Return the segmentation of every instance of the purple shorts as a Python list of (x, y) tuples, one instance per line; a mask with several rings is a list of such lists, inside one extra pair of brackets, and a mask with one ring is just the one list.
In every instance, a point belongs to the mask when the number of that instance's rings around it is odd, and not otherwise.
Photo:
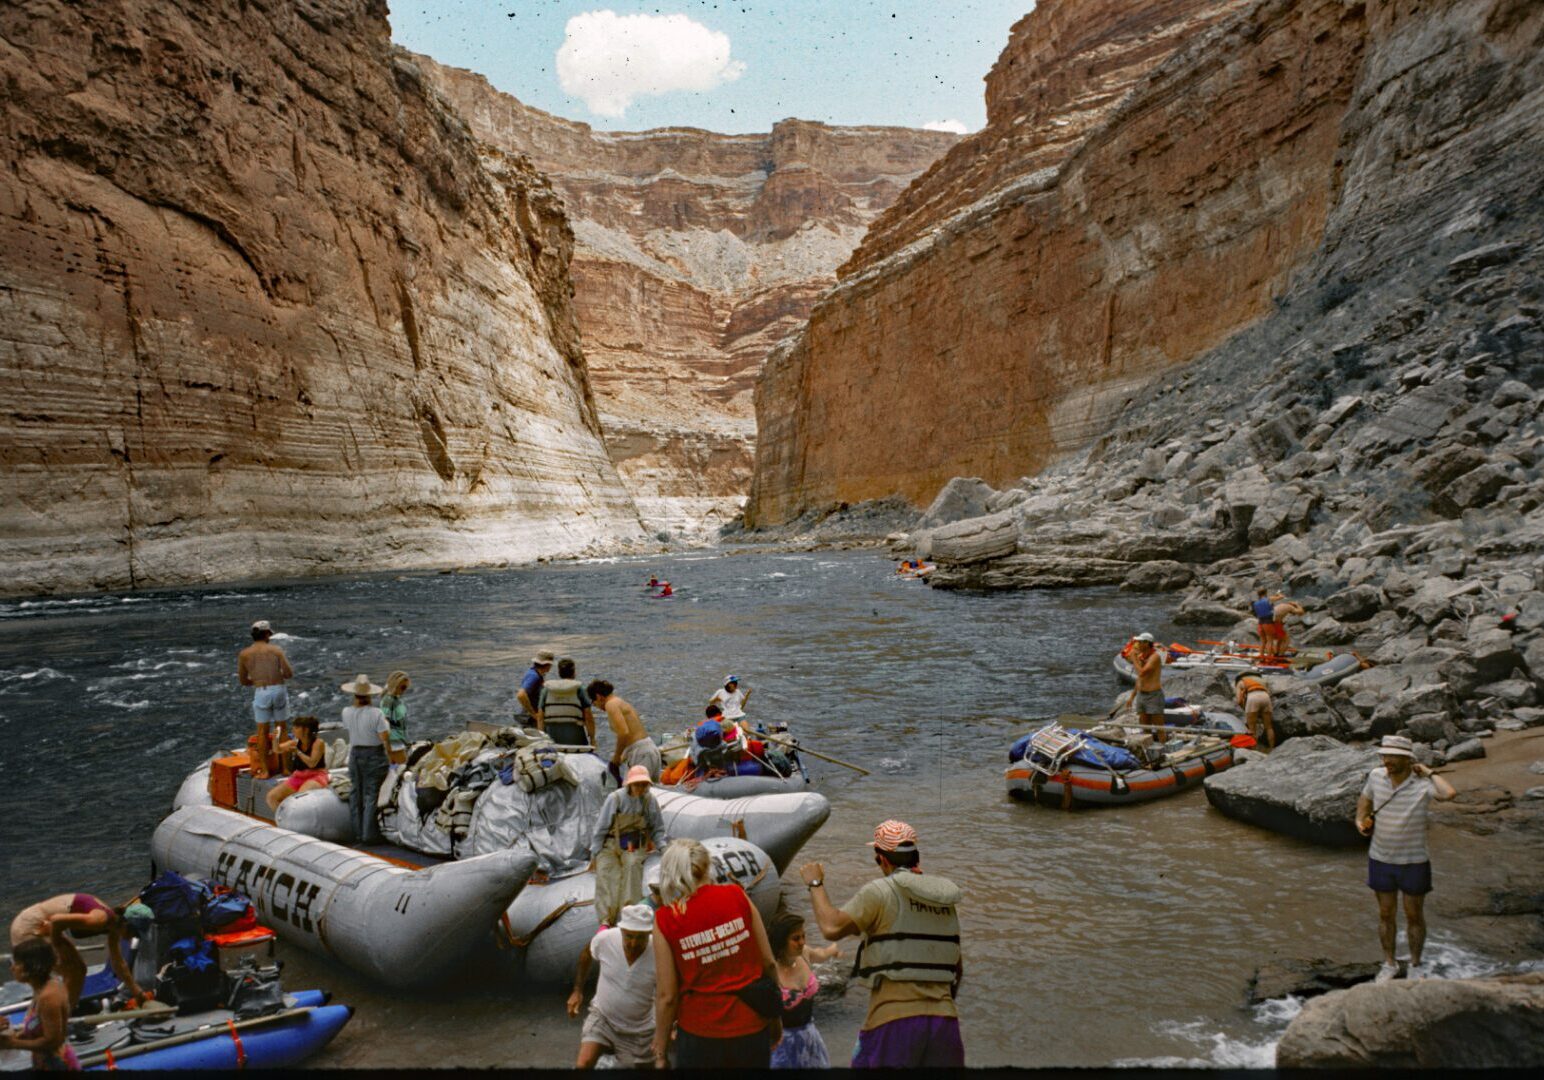
[(1376, 892), (1385, 893), (1399, 892), (1409, 895), (1424, 895), (1432, 891), (1431, 865), (1429, 861), (1416, 864), (1392, 864), (1369, 858), (1367, 886)]
[(965, 1055), (957, 1017), (918, 1016), (895, 1020), (868, 1030), (860, 1031), (851, 1062), (852, 1068), (964, 1067)]

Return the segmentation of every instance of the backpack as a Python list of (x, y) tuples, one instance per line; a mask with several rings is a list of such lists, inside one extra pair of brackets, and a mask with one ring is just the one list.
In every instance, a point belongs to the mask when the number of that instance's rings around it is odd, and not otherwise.
[(247, 1020), (282, 1011), (286, 1007), (277, 964), (259, 968), (250, 957), (244, 957), (236, 970), (226, 973), (226, 988), (225, 1007), (234, 1012), (236, 1020)]
[(204, 904), (202, 922), (205, 929), (228, 931), (235, 929), (232, 924), (245, 920), (250, 912), (252, 924), (256, 922), (253, 906), (245, 896), (220, 887), (211, 890), (211, 894)]
[(225, 996), (224, 974), (218, 962), (215, 946), (206, 939), (189, 937), (174, 942), (167, 950), (168, 961), (157, 974), (156, 999), (176, 1005), (181, 1015), (206, 1011), (219, 1005)]
[(174, 871), (165, 871), (140, 892), (140, 902), (150, 908), (157, 922), (168, 922), (180, 919), (198, 918), (208, 895), (208, 888), (200, 883), (187, 879)]

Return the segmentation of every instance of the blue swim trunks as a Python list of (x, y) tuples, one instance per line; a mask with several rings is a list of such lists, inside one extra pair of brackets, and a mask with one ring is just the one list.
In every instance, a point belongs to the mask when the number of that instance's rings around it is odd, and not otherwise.
[(1376, 892), (1398, 892), (1417, 896), (1424, 895), (1432, 891), (1431, 865), (1429, 861), (1409, 864), (1392, 864), (1369, 858), (1368, 871), (1368, 886)]
[(289, 716), (289, 701), (286, 687), (281, 685), (256, 688), (253, 699), (253, 711), (256, 722), (260, 724), (267, 724), (287, 720)]

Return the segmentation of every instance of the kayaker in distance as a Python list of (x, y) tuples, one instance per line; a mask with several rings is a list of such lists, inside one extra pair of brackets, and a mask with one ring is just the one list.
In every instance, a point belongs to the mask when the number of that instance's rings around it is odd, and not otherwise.
[(660, 591), (654, 595), (654, 598), (666, 598), (673, 597), (674, 593), (671, 583), (667, 581), (659, 583), (660, 587)]
[(1448, 800), (1457, 795), (1453, 786), (1414, 759), (1411, 739), (1392, 735), (1383, 737), (1379, 750), (1382, 766), (1371, 771), (1359, 796), (1356, 812), (1356, 826), (1363, 836), (1371, 836), (1367, 883), (1376, 895), (1379, 914), (1379, 939), (1385, 959), (1374, 981), (1387, 982), (1399, 973), (1396, 952), (1398, 899), (1403, 896), (1410, 956), (1406, 979), (1426, 978), (1422, 960), (1426, 931), (1423, 900), (1433, 887), (1427, 840), (1428, 811), (1431, 799)]
[(1154, 742), (1161, 743), (1167, 740), (1162, 727), (1164, 721), (1165, 701), (1161, 685), (1162, 656), (1154, 645), (1152, 633), (1142, 633), (1135, 636), (1131, 660), (1136, 672), (1136, 684), (1126, 703), (1128, 707), (1134, 706), (1139, 724), (1154, 726)]

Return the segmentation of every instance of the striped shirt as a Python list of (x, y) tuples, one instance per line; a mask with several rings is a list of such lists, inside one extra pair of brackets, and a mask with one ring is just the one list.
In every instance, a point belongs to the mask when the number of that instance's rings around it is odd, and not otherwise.
[(1431, 780), (1411, 774), (1396, 788), (1390, 779), (1386, 767), (1378, 767), (1370, 773), (1360, 795), (1370, 800), (1375, 817), (1373, 836), (1369, 853), (1370, 858), (1385, 863), (1403, 865), (1424, 863), (1430, 861), (1426, 840), (1428, 808), (1435, 789)]

